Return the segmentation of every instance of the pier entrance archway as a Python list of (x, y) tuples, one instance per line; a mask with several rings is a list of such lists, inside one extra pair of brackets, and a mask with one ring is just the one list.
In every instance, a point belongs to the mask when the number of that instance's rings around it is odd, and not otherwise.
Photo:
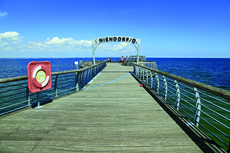
[(111, 42), (121, 42), (132, 43), (135, 47), (137, 50), (137, 64), (139, 63), (139, 59), (140, 45), (141, 39), (132, 37), (124, 36), (109, 36), (105, 37), (101, 37), (97, 38), (91, 40), (93, 55), (93, 62), (95, 65), (95, 51), (98, 46), (102, 43)]

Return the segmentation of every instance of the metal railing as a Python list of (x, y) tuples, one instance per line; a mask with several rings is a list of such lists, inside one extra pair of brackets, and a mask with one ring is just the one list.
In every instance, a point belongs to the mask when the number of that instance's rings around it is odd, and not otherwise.
[[(52, 75), (52, 87), (51, 89), (39, 92), (39, 101), (41, 104), (44, 103), (48, 103), (52, 101), (53, 99), (72, 93), (80, 91), (87, 83), (103, 69), (106, 65), (106, 60), (95, 65), (89, 66), (89, 67), (77, 70), (64, 71), (58, 72), (53, 72)], [(23, 109), (28, 107), (32, 107), (36, 106), (38, 102), (36, 93), (30, 93), (27, 86), (27, 81), (28, 77), (26, 76), (21, 76), (17, 77), (1, 79), (0, 80), (0, 116), (2, 116), (18, 110)]]
[[(80, 68), (85, 68), (93, 65), (93, 61), (91, 60), (80, 60), (79, 64)], [(96, 61), (96, 64), (103, 62), (103, 60), (99, 61)]]
[(152, 62), (151, 60), (151, 62), (147, 61), (145, 62), (139, 62), (139, 65), (148, 67), (154, 69), (158, 69), (157, 66), (156, 62)]
[(144, 66), (134, 64), (134, 75), (144, 82), (156, 92), (158, 96), (165, 100), (176, 108), (180, 112), (185, 116), (191, 121), (188, 126), (195, 126), (199, 128), (204, 132), (212, 139), (220, 145), (223, 149), (230, 151), (229, 145), (230, 137), (230, 91), (225, 90), (191, 80), (168, 73), (154, 69)]

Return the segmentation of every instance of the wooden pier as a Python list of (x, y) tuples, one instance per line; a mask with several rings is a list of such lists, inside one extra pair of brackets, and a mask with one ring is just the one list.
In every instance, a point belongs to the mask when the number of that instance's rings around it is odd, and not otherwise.
[(39, 109), (33, 109), (31, 108), (8, 115), (0, 118), (0, 152), (80, 152), (84, 151), (89, 152), (187, 152), (203, 152), (181, 128), (149, 94), (145, 89), (141, 87), (135, 79), (129, 72), (133, 72), (133, 67), (128, 67), (122, 66), (118, 63), (107, 63), (107, 66), (83, 91), (60, 98), (59, 98)]

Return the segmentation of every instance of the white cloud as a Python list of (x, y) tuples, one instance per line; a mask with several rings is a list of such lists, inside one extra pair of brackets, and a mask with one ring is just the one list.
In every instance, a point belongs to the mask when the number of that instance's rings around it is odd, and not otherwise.
[(13, 32), (9, 31), (8, 32), (2, 33), (0, 33), (0, 42), (5, 41), (10, 42), (8, 43), (16, 44), (22, 42), (22, 40), (21, 42), (22, 37), (19, 37), (19, 33), (12, 31)]
[(7, 39), (11, 39), (11, 38), (19, 36), (19, 33), (12, 31), (14, 32), (7, 31), (9, 32), (1, 33), (0, 34), (0, 39), (4, 39), (2, 40)]
[(72, 38), (61, 38), (55, 37), (51, 39), (47, 38), (46, 41), (41, 42), (35, 41), (29, 41), (28, 43), (20, 45), (20, 51), (23, 52), (24, 50), (33, 52), (37, 51), (52, 52), (74, 52), (87, 51), (91, 51), (91, 41), (85, 40), (78, 40), (80, 41), (75, 40)]
[[(76, 56), (83, 55), (87, 56), (91, 56), (92, 52), (91, 40), (76, 40), (70, 37), (69, 38), (65, 38), (53, 37), (52, 39), (48, 38), (43, 41), (29, 41), (26, 43), (20, 44), (22, 36), (21, 38), (18, 32), (12, 32), (8, 31), (10, 32), (0, 33), (0, 52), (3, 51), (8, 52), (10, 57), (14, 55), (13, 54), (19, 52), (17, 53), (23, 54), (27, 57), (28, 52), (34, 52), (41, 53), (41, 56), (48, 53), (49, 51), (49, 55), (58, 56), (60, 52), (65, 53), (70, 53)], [(111, 44), (113, 43), (104, 43), (100, 44), (96, 51), (97, 56), (100, 52), (103, 57), (106, 54), (113, 55), (116, 53), (127, 53), (135, 51), (135, 47), (131, 44), (124, 42), (120, 42), (122, 43)], [(10, 52), (15, 52), (13, 53), (10, 54)]]
[(49, 40), (45, 43), (50, 44), (58, 45), (67, 44), (72, 41), (74, 40), (71, 38), (64, 38), (60, 39), (57, 37), (52, 38), (54, 39)]
[[(5, 42), (4, 42), (0, 45), (0, 46), (4, 46), (9, 44)], [(1, 43), (1, 42), (0, 41), (0, 43)]]
[(91, 41), (83, 40), (77, 41), (70, 37), (71, 38), (63, 38), (61, 39), (57, 37), (54, 37), (54, 38), (50, 40), (48, 37), (46, 43), (48, 45), (80, 45), (90, 47), (91, 43)]
[(5, 16), (9, 13), (6, 12), (2, 12), (4, 13), (0, 13), (0, 18)]
[(13, 48), (11, 47), (6, 47), (3, 49), (8, 50), (13, 50)]

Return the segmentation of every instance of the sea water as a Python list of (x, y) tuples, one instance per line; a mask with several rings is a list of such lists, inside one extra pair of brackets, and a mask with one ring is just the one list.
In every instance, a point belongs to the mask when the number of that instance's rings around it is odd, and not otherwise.
[[(210, 85), (218, 87), (224, 89), (230, 90), (230, 58), (147, 58), (148, 61), (155, 61), (157, 64), (159, 70), (174, 74), (183, 77), (190, 79)], [(75, 64), (74, 66), (75, 61), (86, 60), (94, 60), (91, 58), (37, 58), (33, 59), (31, 58), (23, 59), (19, 59), (7, 58), (5, 59), (0, 59), (0, 79), (19, 76), (23, 76), (27, 75), (27, 66), (29, 62), (34, 61), (38, 62), (39, 61), (43, 61), (47, 60), (51, 62), (51, 66), (52, 72), (64, 71), (69, 70), (75, 70)], [(96, 58), (96, 60), (107, 60), (107, 57)], [(112, 60), (119, 60), (119, 57), (113, 57)]]

